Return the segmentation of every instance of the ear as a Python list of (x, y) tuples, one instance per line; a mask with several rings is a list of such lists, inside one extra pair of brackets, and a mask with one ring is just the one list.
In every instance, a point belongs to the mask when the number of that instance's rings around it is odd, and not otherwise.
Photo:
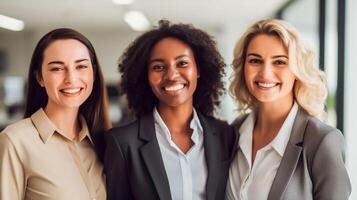
[(41, 87), (44, 87), (44, 83), (41, 73), (36, 70), (34, 73), (35, 76), (38, 83)]

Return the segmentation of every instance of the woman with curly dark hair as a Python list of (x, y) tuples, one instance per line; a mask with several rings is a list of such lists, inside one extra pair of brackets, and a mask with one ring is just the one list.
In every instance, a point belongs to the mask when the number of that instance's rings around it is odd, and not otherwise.
[(120, 59), (119, 69), (122, 74), (121, 89), (127, 96), (129, 106), (136, 114), (137, 120), (127, 125), (112, 129), (106, 136), (107, 146), (105, 156), (105, 169), (107, 177), (107, 187), (108, 199), (143, 199), (147, 200), (192, 199), (224, 199), (225, 189), (232, 148), (235, 140), (233, 132), (228, 124), (213, 118), (215, 108), (219, 103), (219, 97), (224, 91), (223, 83), (221, 79), (224, 74), (225, 63), (216, 48), (216, 44), (207, 33), (188, 24), (171, 24), (165, 20), (161, 20), (158, 27), (151, 30), (138, 37), (128, 48)]

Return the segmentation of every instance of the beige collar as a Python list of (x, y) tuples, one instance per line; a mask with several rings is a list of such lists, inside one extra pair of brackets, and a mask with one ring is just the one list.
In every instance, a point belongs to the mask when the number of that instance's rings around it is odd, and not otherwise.
[[(31, 115), (31, 119), (39, 134), (43, 142), (46, 143), (51, 137), (54, 133), (57, 133), (69, 140), (71, 140), (69, 138), (58, 129), (48, 117), (42, 108), (38, 109), (35, 113)], [(81, 115), (79, 115), (80, 120), (81, 124), (81, 129), (76, 140), (76, 141), (81, 142), (87, 136), (93, 145), (93, 143), (92, 139), (89, 133), (88, 127), (84, 117)]]

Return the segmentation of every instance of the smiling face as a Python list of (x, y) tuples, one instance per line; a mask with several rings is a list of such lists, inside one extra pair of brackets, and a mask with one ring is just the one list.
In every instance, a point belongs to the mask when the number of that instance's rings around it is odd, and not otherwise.
[(148, 80), (154, 94), (159, 100), (159, 106), (162, 107), (167, 106), (172, 107), (176, 107), (184, 104), (193, 106), (193, 94), (196, 89), (197, 84), (198, 72), (196, 62), (191, 48), (183, 42), (174, 38), (164, 38), (157, 43), (153, 48), (151, 54), (148, 64)]
[(292, 72), (289, 66), (288, 52), (279, 37), (262, 34), (261, 35), (255, 36), (248, 45), (244, 67), (244, 74), (247, 87), (250, 93), (261, 103), (269, 103), (273, 102), (280, 103), (291, 103), (293, 100), (293, 88), (296, 77)]
[(48, 101), (46, 107), (56, 110), (66, 108), (78, 109), (81, 104), (88, 98), (92, 91), (94, 79), (91, 61), (87, 47), (79, 41), (72, 39), (67, 39), (63, 40), (59, 40), (55, 41), (48, 46), (44, 52), (42, 65), (41, 68), (41, 74), (36, 77), (40, 85), (45, 88), (48, 97)]

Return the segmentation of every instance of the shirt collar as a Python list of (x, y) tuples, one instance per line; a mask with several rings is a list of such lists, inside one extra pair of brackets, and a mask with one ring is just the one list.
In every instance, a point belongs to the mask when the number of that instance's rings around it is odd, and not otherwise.
[(81, 124), (81, 129), (78, 135), (78, 140), (76, 140), (80, 142), (83, 141), (87, 136), (88, 138), (92, 144), (94, 144), (91, 137), (88, 127), (88, 126), (85, 119), (82, 115), (79, 115), (79, 119)]
[(282, 157), (284, 153), (290, 137), (294, 121), (296, 117), (298, 109), (298, 106), (296, 102), (295, 101), (288, 115), (278, 133), (271, 143), (272, 147), (278, 152), (281, 157)]
[(239, 139), (239, 143), (238, 145), (249, 164), (250, 166), (251, 164), (252, 152), (252, 148), (253, 132), (255, 121), (255, 113), (253, 112), (251, 112), (245, 120), (239, 129), (240, 136)]
[[(61, 135), (67, 139), (67, 137), (63, 134), (61, 132), (52, 122), (48, 117), (44, 111), (43, 108), (41, 108), (38, 110), (33, 114), (30, 117), (34, 125), (39, 133), (40, 137), (43, 142), (43, 143), (47, 143), (48, 141), (54, 133), (57, 133)], [(77, 141), (81, 142), (85, 137), (88, 137), (91, 143), (93, 144), (93, 142), (88, 129), (87, 124), (83, 116), (81, 115), (80, 114), (81, 129), (78, 135), (78, 137)]]
[[(198, 143), (200, 134), (203, 132), (203, 129), (199, 120), (197, 113), (193, 107), (193, 117), (190, 123), (190, 127), (193, 131), (191, 138), (192, 140), (195, 144)], [(153, 112), (154, 116), (154, 120), (155, 122), (159, 127), (165, 135), (166, 139), (168, 140), (172, 140), (170, 132), (160, 115), (156, 107), (154, 107), (154, 111)]]
[[(284, 153), (290, 137), (292, 129), (293, 124), (298, 110), (298, 106), (296, 102), (295, 101), (288, 115), (279, 131), (277, 135), (270, 144), (267, 145), (267, 149), (269, 145), (270, 146), (282, 157)], [(239, 141), (239, 146), (246, 158), (249, 162), (251, 160), (252, 148), (253, 131), (256, 117), (254, 112), (251, 112), (245, 120), (239, 129), (240, 136)]]

